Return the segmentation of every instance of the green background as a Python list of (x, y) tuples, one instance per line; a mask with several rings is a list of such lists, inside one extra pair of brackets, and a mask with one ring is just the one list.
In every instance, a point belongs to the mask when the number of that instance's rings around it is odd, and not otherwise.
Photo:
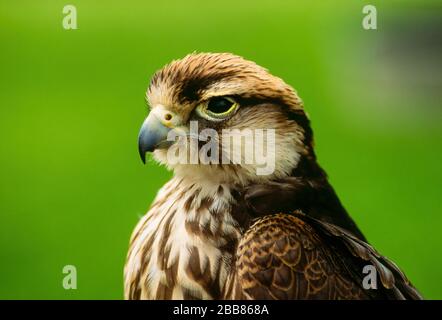
[[(122, 272), (130, 233), (140, 217), (144, 214), (158, 189), (172, 175), (153, 163), (143, 166), (137, 152), (137, 133), (147, 113), (144, 96), (150, 76), (165, 63), (194, 51), (233, 52), (263, 65), (295, 87), (304, 101), (315, 131), (318, 157), (346, 207), (374, 246), (397, 263), (427, 298), (442, 299), (441, 238), (442, 217), (441, 202), (442, 173), (441, 42), (441, 1), (278, 1), (96, 1), (34, 1), (1, 1), (0, 9), (0, 298), (119, 299), (123, 297)], [(376, 5), (378, 12), (378, 30), (362, 29), (362, 6), (369, 3)], [(64, 30), (62, 9), (65, 4), (74, 4), (78, 12), (78, 30)], [(64, 290), (62, 268), (70, 263), (78, 269), (78, 290)]]

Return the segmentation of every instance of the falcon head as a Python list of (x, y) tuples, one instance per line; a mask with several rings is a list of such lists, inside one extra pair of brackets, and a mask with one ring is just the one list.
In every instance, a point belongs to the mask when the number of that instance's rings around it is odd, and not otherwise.
[[(314, 157), (312, 146), (312, 135), (308, 118), (303, 109), (302, 102), (294, 90), (281, 79), (271, 74), (264, 68), (239, 56), (228, 53), (192, 53), (180, 60), (173, 61), (155, 73), (151, 80), (146, 95), (150, 110), (149, 114), (142, 126), (139, 136), (139, 152), (144, 163), (146, 152), (153, 152), (154, 158), (160, 163), (173, 170), (176, 175), (194, 179), (203, 179), (223, 183), (236, 182), (244, 185), (254, 182), (263, 182), (288, 176), (304, 157)], [(266, 174), (259, 174), (259, 169), (266, 165), (271, 167)], [(219, 148), (203, 148), (208, 141)], [(262, 157), (274, 163), (263, 163)], [(208, 161), (209, 157), (220, 161)], [(197, 144), (191, 143), (192, 138)]]

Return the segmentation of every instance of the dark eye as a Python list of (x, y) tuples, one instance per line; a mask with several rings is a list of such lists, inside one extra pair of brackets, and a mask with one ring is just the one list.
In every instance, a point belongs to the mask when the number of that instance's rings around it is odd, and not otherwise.
[(207, 110), (215, 114), (222, 114), (230, 111), (232, 107), (234, 104), (234, 102), (222, 97), (213, 97), (209, 102), (207, 106)]
[(232, 98), (228, 97), (214, 97), (207, 101), (207, 100), (198, 105), (195, 110), (196, 114), (202, 118), (206, 119), (210, 121), (222, 121), (226, 119), (232, 115), (239, 107), (238, 103), (235, 102)]

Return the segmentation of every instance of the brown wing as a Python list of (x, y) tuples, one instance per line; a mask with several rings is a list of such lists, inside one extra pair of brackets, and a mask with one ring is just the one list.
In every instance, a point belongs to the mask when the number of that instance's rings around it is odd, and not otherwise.
[[(372, 246), (341, 227), (306, 216), (302, 215), (304, 219), (321, 233), (329, 244), (340, 256), (346, 267), (355, 279), (361, 283), (362, 279), (365, 275), (361, 273), (362, 268), (367, 265), (375, 267), (377, 275), (379, 275), (378, 288), (376, 297), (399, 300), (407, 299), (414, 300), (423, 300), (422, 296), (414, 287), (396, 264), (378, 253)], [(373, 292), (373, 290), (368, 291)]]
[[(237, 251), (236, 274), (227, 298), (240, 299), (354, 299), (421, 298), (415, 289), (410, 286), (405, 278), (395, 266), (380, 256), (368, 245), (348, 234), (344, 230), (308, 217), (302, 214), (278, 214), (264, 217), (256, 221), (248, 230), (240, 243)], [(380, 276), (380, 287), (376, 290), (364, 290), (362, 286), (362, 280), (365, 275), (362, 271), (364, 264), (372, 263)]]

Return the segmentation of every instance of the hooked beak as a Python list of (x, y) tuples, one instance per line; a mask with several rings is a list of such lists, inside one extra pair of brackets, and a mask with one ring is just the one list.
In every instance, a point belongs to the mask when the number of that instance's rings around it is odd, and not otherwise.
[(146, 152), (152, 152), (161, 145), (167, 141), (168, 132), (172, 129), (163, 124), (164, 123), (160, 120), (161, 118), (152, 110), (145, 120), (140, 130), (138, 139), (138, 143), (139, 153), (142, 161), (145, 163), (145, 156)]

